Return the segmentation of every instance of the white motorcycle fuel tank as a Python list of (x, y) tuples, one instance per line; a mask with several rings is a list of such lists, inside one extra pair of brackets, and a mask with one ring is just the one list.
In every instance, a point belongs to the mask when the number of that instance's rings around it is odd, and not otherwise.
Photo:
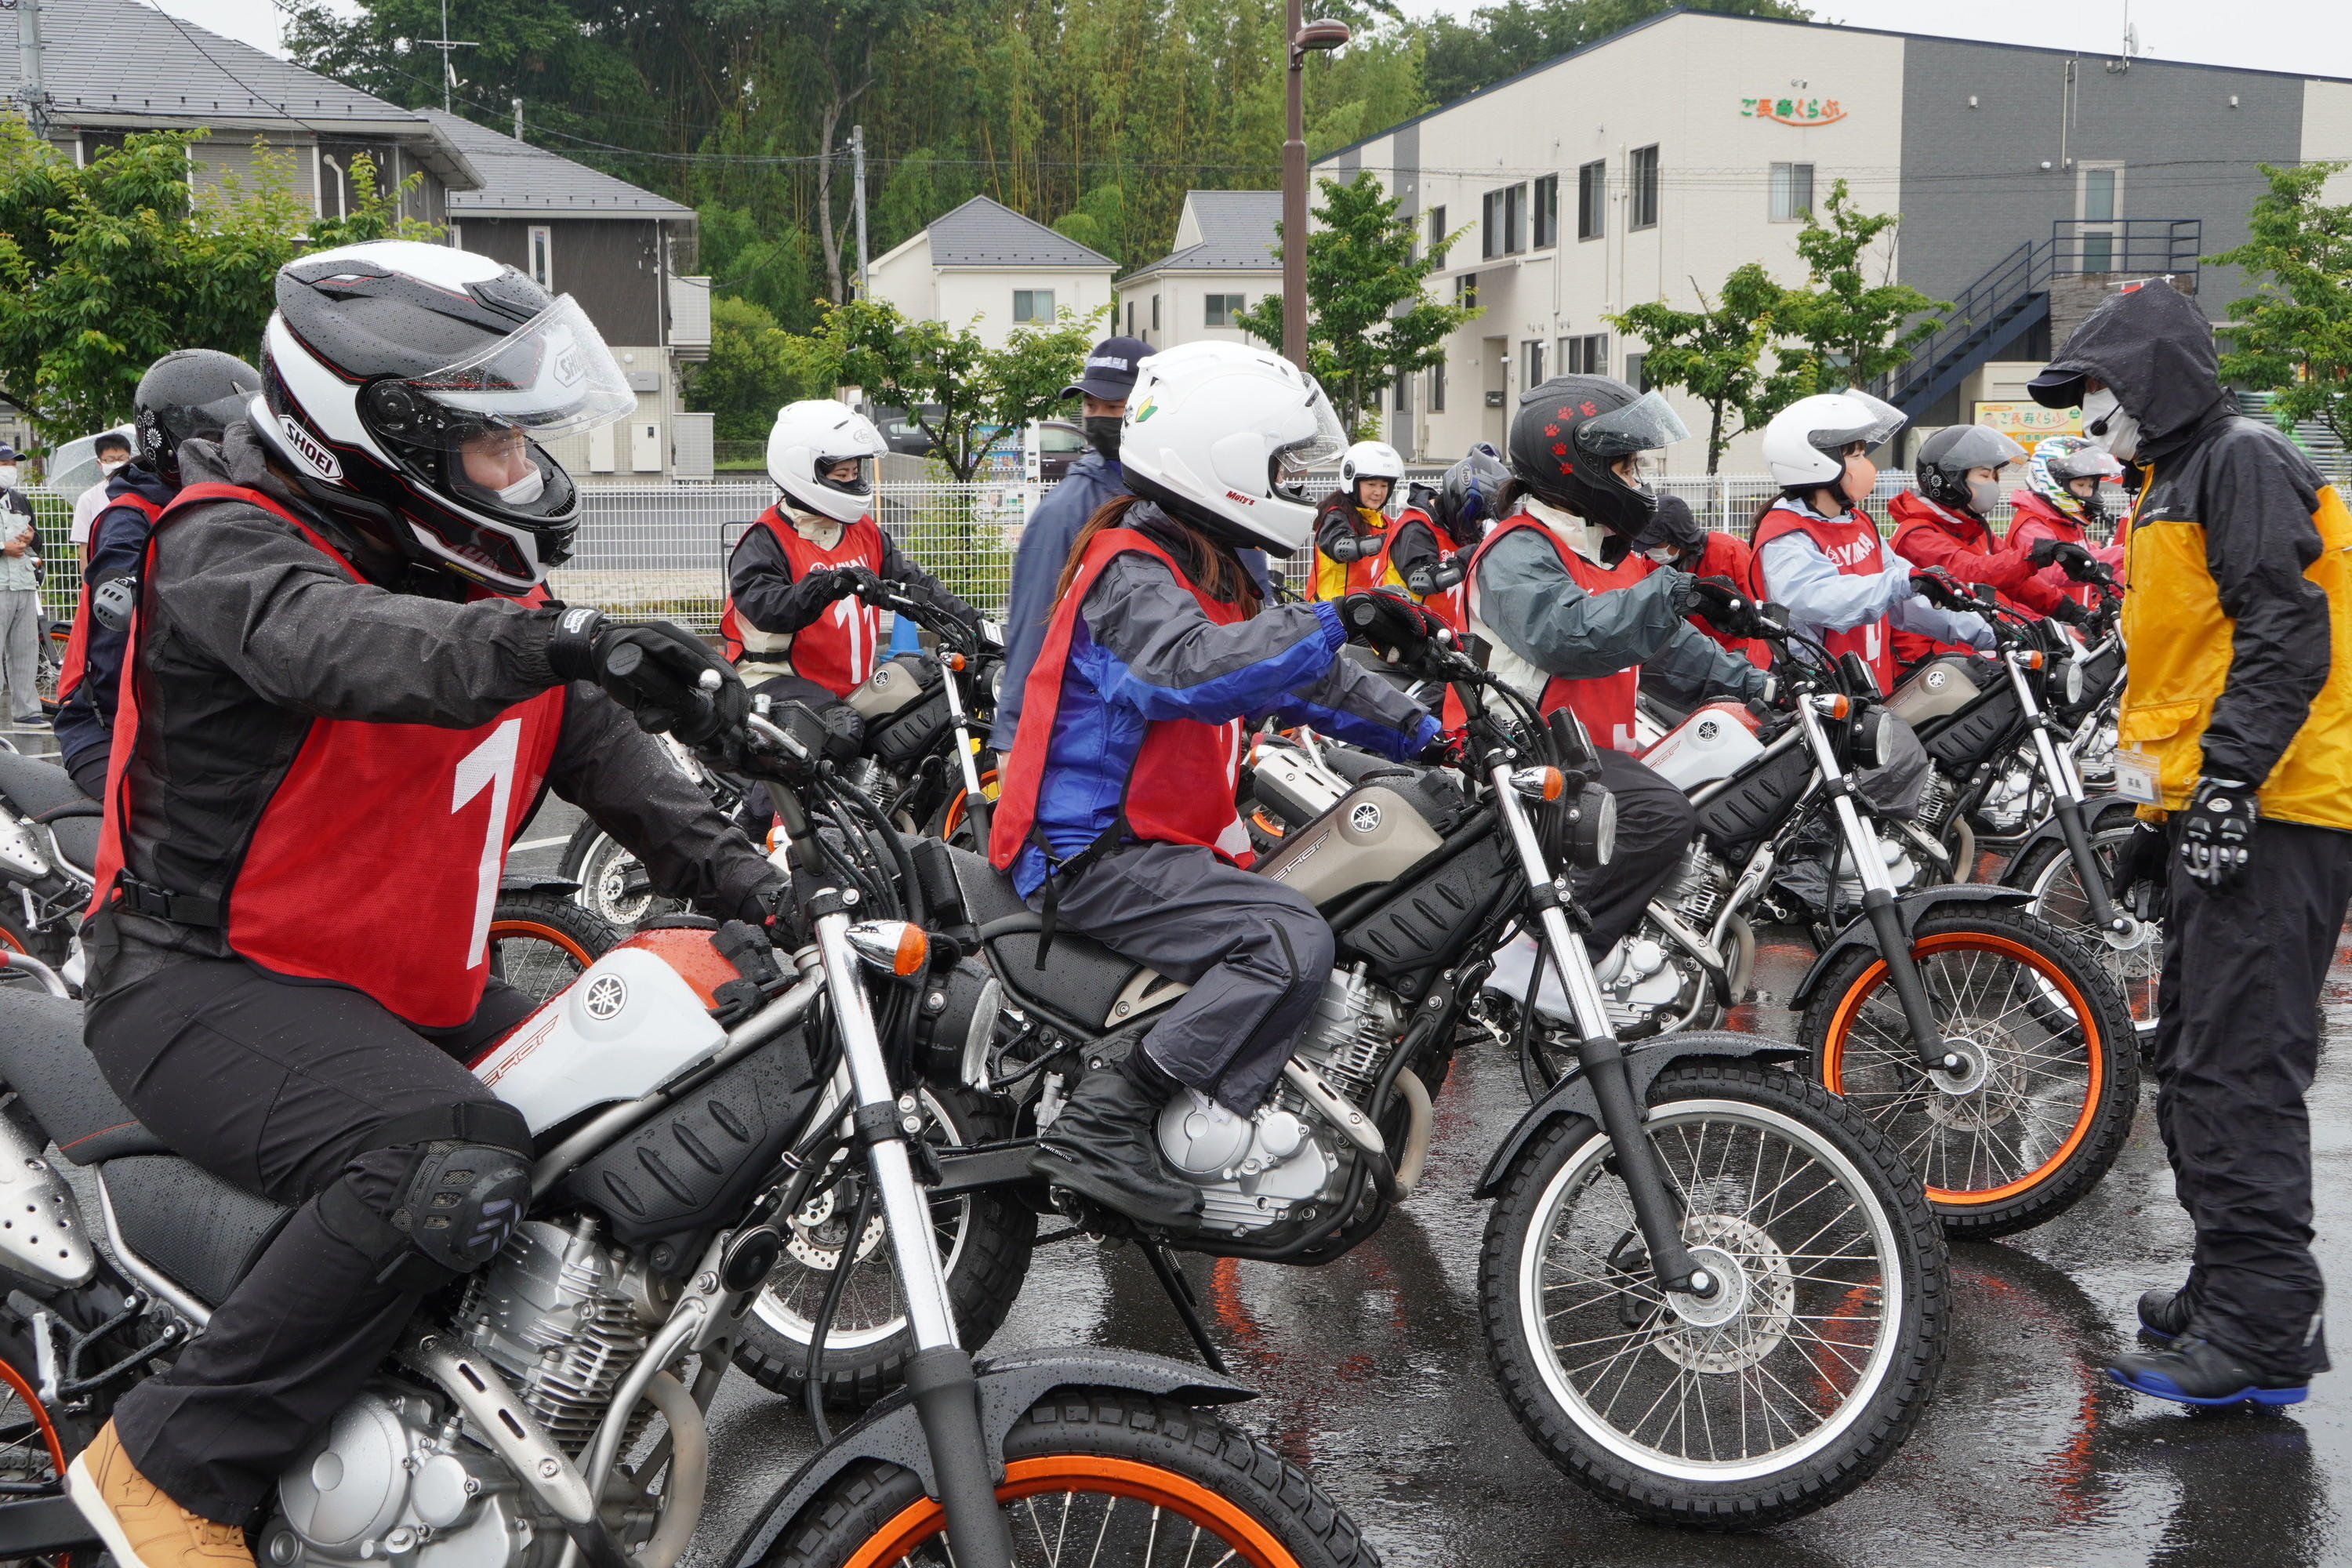
[(476, 1077), (522, 1114), (535, 1134), (587, 1109), (644, 1096), (719, 1051), (727, 1034), (709, 1012), (711, 988), (738, 976), (733, 965), (711, 948), (707, 930), (674, 929), (642, 932), (612, 950), (516, 1028), (472, 1068)]
[(1726, 701), (1705, 704), (1639, 755), (1641, 761), (1685, 792), (1715, 780), (1729, 776), (1764, 749), (1757, 734), (1757, 720), (1743, 705)]

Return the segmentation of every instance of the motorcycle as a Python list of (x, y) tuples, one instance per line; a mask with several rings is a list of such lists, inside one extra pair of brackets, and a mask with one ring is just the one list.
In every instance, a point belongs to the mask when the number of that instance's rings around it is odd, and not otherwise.
[[(1303, 1473), (1211, 1412), (1248, 1390), (1164, 1359), (1109, 1351), (973, 1362), (961, 1349), (924, 1204), (897, 1037), (911, 1012), (907, 987), (940, 953), (918, 924), (865, 918), (855, 870), (794, 811), (776, 859), (797, 876), (808, 942), (782, 962), (757, 928), (681, 919), (632, 935), (473, 1065), (538, 1138), (530, 1215), (500, 1254), (471, 1277), (425, 1298), (396, 1352), (281, 1479), (257, 1530), (257, 1558), (283, 1568), (350, 1568), (395, 1556), (425, 1568), (674, 1568), (691, 1544), (709, 1477), (709, 1410), (750, 1304), (785, 1241), (777, 1223), (817, 1184), (860, 1174), (860, 1214), (879, 1204), (917, 1343), (904, 1393), (826, 1444), (767, 1504), (726, 1559), (742, 1568), (941, 1560), (992, 1565), (1057, 1560), (1066, 1536), (1090, 1541), (1096, 1562), (1155, 1563), (1177, 1542), (1198, 1557), (1338, 1565), (1372, 1560), (1346, 1515)], [(117, 1102), (79, 1039), (79, 1012), (39, 961), (8, 953), (50, 990), (0, 1009), (0, 1168), (17, 1222), (0, 1230), (0, 1395), (23, 1468), (0, 1504), (0, 1533), (14, 1556), (89, 1550), (99, 1544), (60, 1487), (65, 1467), (122, 1392), (172, 1360), (275, 1235), (285, 1212), (174, 1156)], [(814, 753), (809, 740), (754, 717), (742, 738), (761, 773), (794, 774)], [(91, 1171), (103, 1251), (45, 1147)]]
[[(1727, 1033), (1683, 1034), (1622, 1047), (1597, 1005), (1559, 1082), (1501, 1145), (1476, 1189), (1495, 1200), (1480, 1274), (1489, 1352), (1523, 1427), (1570, 1478), (1637, 1516), (1709, 1528), (1758, 1526), (1823, 1507), (1868, 1478), (1901, 1443), (1929, 1395), (1944, 1350), (1946, 1256), (1919, 1181), (1888, 1141), (1822, 1089), (1782, 1069), (1802, 1048)], [(1594, 866), (1605, 856), (1613, 808), (1574, 721), (1553, 727), (1459, 653), (1433, 645), (1414, 657), (1463, 698), (1476, 760), (1465, 788), (1444, 771), (1370, 763), (1337, 803), (1255, 868), (1308, 898), (1332, 924), (1339, 957), (1315, 1016), (1266, 1100), (1245, 1117), (1180, 1091), (1156, 1123), (1166, 1164), (1202, 1190), (1198, 1229), (1148, 1231), (1032, 1179), (1028, 1155), (1077, 1078), (1131, 1047), (1187, 988), (1066, 930), (1052, 935), (985, 858), (932, 840), (910, 856), (935, 923), (983, 952), (1004, 997), (1005, 1026), (965, 1053), (964, 1072), (1018, 1105), (1018, 1137), (939, 1151), (940, 1193), (1009, 1188), (1088, 1233), (1137, 1244), (1207, 1363), (1221, 1365), (1173, 1252), (1313, 1266), (1336, 1258), (1374, 1233), (1420, 1181), (1456, 1032), (1508, 931), (1533, 929), (1579, 1007), (1598, 994), (1561, 865)], [(1597, 1287), (1586, 1300), (1561, 1297), (1571, 1277)]]
[[(1698, 819), (1693, 844), (1640, 924), (1599, 963), (1598, 979), (1614, 1026), (1626, 1038), (1716, 1026), (1746, 993), (1754, 964), (1753, 918), (1810, 929), (1819, 954), (1790, 996), (1814, 1079), (1895, 1137), (1950, 1235), (1982, 1238), (2039, 1225), (2081, 1199), (2115, 1162), (2137, 1109), (2138, 1073), (2128, 1016), (2098, 956), (2082, 936), (2031, 916), (2025, 889), (1944, 881), (1928, 837), (1898, 814), (1906, 802), (1873, 805), (1871, 779), (1917, 773), (1917, 745), (1859, 661), (1839, 660), (1781, 626), (1766, 626), (1790, 711), (1767, 724), (1738, 704), (1717, 703), (1694, 711), (1644, 753), (1644, 761), (1689, 794)], [(1517, 1041), (1533, 1083), (1559, 1070), (1548, 1037), (1572, 1019), (1557, 990), (1536, 991), (1525, 944), (1499, 963), (1483, 1012), (1497, 1038)]]

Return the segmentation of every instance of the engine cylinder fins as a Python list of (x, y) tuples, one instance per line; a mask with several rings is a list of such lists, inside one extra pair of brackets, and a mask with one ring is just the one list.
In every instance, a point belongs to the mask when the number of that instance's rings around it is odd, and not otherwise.
[(618, 1384), (646, 1347), (650, 1328), (636, 1296), (625, 1288), (622, 1261), (597, 1239), (593, 1220), (583, 1219), (571, 1230), (548, 1221), (527, 1221), (495, 1260), (473, 1277), (457, 1321), (459, 1336), (497, 1366), (541, 1428), (568, 1455), (576, 1458), (596, 1434)]

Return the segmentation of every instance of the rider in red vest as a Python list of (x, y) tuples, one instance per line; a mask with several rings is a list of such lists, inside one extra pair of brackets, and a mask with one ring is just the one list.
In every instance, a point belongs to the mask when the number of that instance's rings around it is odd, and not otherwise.
[[(1896, 526), (1891, 541), (1894, 549), (1916, 568), (1939, 570), (1958, 583), (1992, 586), (2008, 607), (2080, 625), (2085, 613), (2058, 590), (2036, 579), (2062, 548), (2053, 542), (2035, 552), (2013, 537), (2005, 542), (1987, 521), (2000, 501), (2000, 475), (2003, 467), (2025, 459), (2025, 450), (2009, 437), (1982, 426), (1952, 426), (1937, 431), (1922, 443), (1914, 464), (1916, 489), (1895, 497), (1888, 509)], [(1968, 651), (1965, 647), (1899, 628), (1893, 638), (1897, 665), (1904, 668), (1940, 653)]]
[[(1764, 598), (1756, 581), (1752, 548), (1736, 534), (1700, 529), (1687, 503), (1679, 495), (1661, 494), (1654, 520), (1633, 542), (1633, 549), (1655, 565), (1672, 566), (1701, 578), (1720, 578), (1755, 600)], [(1691, 625), (1720, 646), (1748, 659), (1756, 668), (1769, 669), (1769, 647), (1760, 639), (1743, 637), (1718, 629), (1702, 615), (1688, 616)]]
[(781, 408), (769, 442), (769, 474), (782, 494), (742, 535), (729, 563), (730, 595), (720, 623), (727, 651), (748, 683), (794, 676), (836, 699), (845, 697), (871, 675), (877, 661), (884, 581), (967, 622), (977, 614), (903, 555), (870, 516), (873, 490), (868, 464), (887, 452), (887, 444), (869, 420), (836, 401), (801, 401)]
[(547, 789), (565, 796), (641, 858), (664, 890), (732, 917), (767, 919), (782, 881), (642, 731), (709, 740), (749, 705), (732, 670), (694, 637), (660, 623), (629, 626), (547, 602), (539, 583), (568, 552), (581, 510), (573, 483), (539, 441), (628, 416), (636, 406), (625, 377), (579, 307), (495, 261), (443, 246), (386, 241), (311, 254), (281, 269), (265, 342), (264, 391), (247, 420), (177, 449), (185, 487), (158, 521), (145, 556), (121, 692), (89, 949), (87, 1042), (110, 1085), (150, 1131), (212, 1174), (294, 1211), (170, 1371), (127, 1394), (70, 1472), (68, 1493), (121, 1563), (153, 1568), (233, 1568), (252, 1562), (239, 1528), (391, 1351), (423, 1292), (444, 1289), (498, 1252), (529, 1202), (530, 1131), (463, 1065), (535, 1005), (488, 973), (488, 917), (509, 847)]
[(1871, 668), (1882, 692), (1891, 690), (1896, 675), (1891, 633), (1900, 629), (1984, 650), (1995, 646), (1991, 630), (1973, 613), (1943, 609), (1921, 595), (1912, 564), (1882, 542), (1877, 526), (1861, 509), (1876, 483), (1877, 470), (1868, 454), (1900, 430), (1907, 419), (1899, 410), (1867, 394), (1853, 389), (1802, 398), (1771, 420), (1763, 437), (1763, 456), (1783, 494), (1759, 512), (1751, 538), (1766, 598), (1784, 605), (1795, 628), (1822, 642), (1832, 655), (1854, 652)]
[[(1124, 416), (1120, 458), (1131, 496), (1108, 502), (1077, 537), (1024, 693), (1023, 716), (992, 826), (991, 858), (1053, 928), (1077, 931), (1192, 987), (1114, 1068), (1084, 1077), (1043, 1136), (1032, 1169), (1054, 1184), (1149, 1225), (1181, 1228), (1198, 1218), (1202, 1190), (1164, 1168), (1152, 1127), (1171, 1096), (1189, 1088), (1245, 1119), (1256, 1110), (1321, 995), (1333, 962), (1332, 933), (1309, 902), (1282, 884), (1248, 874), (1252, 846), (1234, 807), (1237, 775), (1250, 728), (1269, 715), (1402, 759), (1444, 745), (1437, 722), (1386, 679), (1343, 658), (1342, 602), (1266, 604), (1236, 553), (1248, 547), (1285, 555), (1307, 542), (1314, 511), (1287, 476), (1339, 449), (1339, 428), (1319, 387), (1294, 366), (1264, 350), (1202, 342), (1144, 360)], [(1402, 597), (1367, 594), (1384, 610), (1432, 629), (1436, 620)]]
[[(134, 594), (154, 522), (181, 486), (177, 457), (180, 442), (195, 437), (217, 442), (228, 425), (244, 417), (252, 396), (262, 389), (258, 372), (235, 356), (211, 350), (180, 350), (163, 356), (148, 368), (133, 395), (138, 456), (110, 479), (108, 504), (93, 521), (84, 557), (81, 590), (58, 681), (59, 702), (53, 722), (64, 764), (79, 787), (95, 801), (103, 793), (116, 716), (116, 699), (129, 626), (125, 600)], [(93, 616), (94, 600), (104, 606)]]
[(1587, 941), (1597, 956), (1632, 929), (1691, 840), (1696, 819), (1685, 795), (1634, 759), (1635, 697), (1645, 666), (1679, 695), (1696, 702), (1711, 694), (1767, 699), (1772, 678), (1699, 634), (1684, 617), (1696, 608), (1734, 624), (1749, 612), (1748, 595), (1732, 584), (1656, 565), (1629, 549), (1654, 520), (1659, 501), (1645, 468), (1654, 453), (1687, 434), (1660, 393), (1641, 394), (1612, 377), (1579, 374), (1554, 378), (1523, 395), (1508, 436), (1511, 481), (1497, 504), (1500, 519), (1474, 552), (1467, 583), (1472, 630), (1488, 645), (1488, 668), (1549, 713), (1563, 707), (1574, 713), (1601, 752), (1601, 781), (1617, 798), (1616, 850), (1607, 865), (1580, 876), (1577, 897), (1592, 921)]
[(2012, 518), (2006, 539), (2011, 550), (2046, 550), (2053, 560), (2039, 573), (2039, 580), (2088, 610), (2097, 606), (2097, 593), (2090, 584), (2075, 581), (2055, 559), (2058, 550), (2045, 542), (2081, 546), (2094, 561), (2107, 567), (2118, 586), (2125, 581), (2123, 527), (2120, 519), (2112, 542), (2101, 545), (2090, 531), (2105, 524), (2109, 516), (2101, 486), (2122, 479), (2125, 468), (2114, 456), (2080, 436), (2058, 436), (2042, 438), (2035, 447), (2027, 466), (2027, 489), (2011, 492)]

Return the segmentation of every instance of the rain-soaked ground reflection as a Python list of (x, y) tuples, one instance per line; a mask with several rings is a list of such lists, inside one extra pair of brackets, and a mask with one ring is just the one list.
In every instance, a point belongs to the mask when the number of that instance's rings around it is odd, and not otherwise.
[[(1292, 1458), (1313, 1465), (1393, 1565), (1865, 1565), (1965, 1563), (1985, 1568), (2144, 1564), (2281, 1568), (2352, 1563), (2336, 1491), (2352, 1492), (2352, 1394), (2342, 1373), (2320, 1378), (2311, 1402), (2283, 1414), (2191, 1413), (2133, 1396), (2107, 1383), (2098, 1369), (2129, 1342), (2136, 1294), (2184, 1277), (2189, 1230), (2174, 1203), (2151, 1115), (2144, 1113), (2117, 1167), (2099, 1189), (2060, 1220), (2007, 1242), (1955, 1248), (1956, 1331), (1937, 1400), (1907, 1446), (1873, 1482), (1830, 1510), (1754, 1536), (1698, 1536), (1631, 1523), (1564, 1480), (1521, 1434), (1494, 1387), (1476, 1321), (1474, 1266), (1486, 1206), (1467, 1196), (1484, 1158), (1526, 1105), (1512, 1062), (1465, 1055), (1441, 1097), (1430, 1173), (1403, 1213), (1353, 1254), (1319, 1270), (1194, 1259), (1186, 1265), (1234, 1372), (1265, 1396), (1233, 1411)], [(995, 1349), (1096, 1342), (1188, 1356), (1189, 1344), (1139, 1257), (1076, 1243), (1044, 1249)], [(724, 1390), (713, 1426), (720, 1472), (691, 1568), (709, 1568), (740, 1521), (810, 1451), (805, 1418), (739, 1377)], [(2326, 1000), (2327, 1040), (2312, 1100), (2322, 1262), (2339, 1282), (2352, 1271), (2352, 954), (2342, 948)], [(1767, 946), (1761, 985), (1785, 994), (1806, 957), (1794, 946)], [(1738, 1022), (1759, 1032), (1786, 1032), (1788, 1016), (1767, 1001)]]

